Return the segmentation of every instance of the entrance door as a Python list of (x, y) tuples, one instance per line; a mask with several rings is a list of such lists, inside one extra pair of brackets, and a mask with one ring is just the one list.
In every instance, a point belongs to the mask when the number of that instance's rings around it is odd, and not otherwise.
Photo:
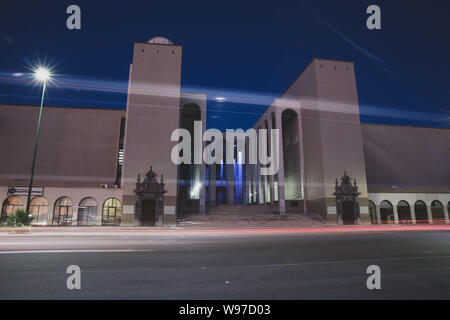
[(354, 212), (354, 208), (353, 201), (352, 201), (347, 200), (342, 202), (342, 209), (343, 219), (343, 223), (349, 225), (349, 224), (353, 224), (355, 223)]
[(142, 206), (142, 226), (155, 226), (156, 216), (156, 204), (155, 200), (144, 200)]

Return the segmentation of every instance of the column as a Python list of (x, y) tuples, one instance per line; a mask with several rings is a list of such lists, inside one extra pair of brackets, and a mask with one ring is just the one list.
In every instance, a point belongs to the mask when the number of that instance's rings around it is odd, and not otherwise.
[(265, 204), (269, 203), (270, 205), (270, 194), (269, 181), (270, 183), (269, 177), (270, 176), (266, 175), (264, 177), (265, 194)]
[(277, 186), (278, 190), (278, 206), (279, 214), (282, 215), (286, 214), (285, 201), (285, 197), (284, 166), (283, 143), (282, 138), (283, 134), (282, 133), (282, 129), (281, 114), (277, 110), (276, 119), (276, 127), (279, 128), (279, 133), (278, 147), (280, 148), (275, 148), (278, 156), (274, 158), (278, 158), (278, 162), (279, 166)]
[(247, 179), (247, 174), (246, 176), (247, 171), (247, 167), (248, 166), (244, 165), (242, 167), (243, 172), (242, 175), (242, 204), (245, 206), (247, 204), (248, 200)]
[[(274, 193), (273, 180), (273, 176), (272, 174), (266, 178), (268, 178), (269, 190), (270, 204), (272, 207), (273, 203)], [(269, 150), (273, 149), (272, 148), (272, 121), (268, 121), (270, 122), (269, 127), (267, 130), (269, 130)], [(273, 154), (271, 153), (270, 154), (270, 155), (273, 159)], [(273, 151), (269, 151), (271, 152)], [(273, 166), (273, 163), (272, 164)]]
[(254, 200), (254, 204), (258, 204), (259, 195), (258, 184), (257, 166), (257, 164), (254, 164), (253, 167), (253, 190)]
[(72, 209), (72, 217), (71, 222), (73, 226), (76, 226), (78, 221), (78, 207), (73, 206)]
[(398, 209), (396, 205), (393, 205), (394, 222), (394, 224), (399, 224), (398, 211)]
[(433, 219), (432, 214), (431, 205), (426, 204), (428, 205), (426, 205), (427, 209), (427, 212), (428, 216), (429, 224), (433, 224)]
[(412, 224), (416, 224), (415, 208), (414, 203), (410, 206), (411, 218), (411, 220)]
[(450, 223), (449, 215), (448, 206), (449, 206), (447, 202), (447, 204), (444, 203), (443, 205), (444, 207), (444, 211), (445, 219), (446, 223)]
[(227, 164), (225, 165), (227, 168), (227, 198), (229, 206), (234, 204), (234, 165), (232, 164)]
[[(260, 182), (261, 190), (261, 201), (260, 203), (264, 205), (266, 202), (266, 198), (265, 181), (265, 176), (261, 175), (261, 171), (259, 171)], [(260, 165), (259, 170), (261, 170), (261, 166)]]
[(382, 224), (381, 217), (380, 209), (379, 205), (376, 205), (376, 212), (377, 220), (377, 224)]
[(244, 170), (243, 175), (243, 204), (246, 205), (249, 203), (249, 183), (248, 185), (249, 179), (248, 174), (249, 170), (248, 159), (248, 146), (246, 140), (244, 142), (245, 158), (242, 160), (244, 160), (243, 169)]
[(257, 171), (258, 189), (258, 204), (264, 204), (264, 194), (263, 179), (260, 172), (261, 172), (261, 165), (258, 161), (257, 167)]
[(199, 207), (199, 214), (203, 215), (204, 214), (206, 213), (205, 203), (206, 191), (206, 166), (204, 162), (200, 165), (200, 183), (199, 202), (200, 202)]
[[(270, 205), (272, 206), (274, 202), (274, 175), (271, 175), (268, 177), (269, 181), (269, 187)], [(272, 135), (272, 121), (270, 121), (269, 129), (269, 142), (270, 154), (273, 158), (273, 152), (272, 148), (273, 148), (271, 139)]]
[(216, 172), (217, 168), (215, 163), (210, 165), (209, 166), (210, 171), (209, 174), (209, 179), (210, 177), (209, 186), (209, 191), (210, 189), (209, 196), (209, 204), (212, 206), (216, 205)]
[(273, 206), (274, 202), (274, 175), (270, 175), (269, 187), (270, 189), (270, 205)]

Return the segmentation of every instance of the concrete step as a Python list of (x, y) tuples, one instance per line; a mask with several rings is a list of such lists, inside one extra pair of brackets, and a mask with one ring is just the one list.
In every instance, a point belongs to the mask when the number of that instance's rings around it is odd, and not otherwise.
[(279, 215), (277, 205), (263, 205), (259, 204), (245, 205), (232, 205), (220, 204), (222, 205), (206, 206), (206, 215), (192, 214), (184, 214), (178, 222), (178, 226), (190, 226), (201, 225), (207, 227), (256, 227), (260, 226), (265, 227), (284, 227), (307, 226), (322, 226), (325, 222), (316, 215), (312, 214), (306, 215), (300, 212), (288, 212), (284, 215)]
[(260, 205), (250, 205), (246, 206), (240, 205), (219, 205), (207, 207), (207, 214), (212, 215), (222, 215), (245, 214), (250, 213), (259, 214), (268, 214), (277, 213), (278, 209), (275, 207)]
[(208, 227), (289, 227), (312, 226), (324, 226), (322, 222), (312, 219), (302, 214), (289, 214), (283, 215), (268, 213), (270, 214), (262, 213), (257, 214), (256, 213), (248, 213), (222, 214), (190, 215), (180, 220), (178, 224), (181, 227), (199, 226)]

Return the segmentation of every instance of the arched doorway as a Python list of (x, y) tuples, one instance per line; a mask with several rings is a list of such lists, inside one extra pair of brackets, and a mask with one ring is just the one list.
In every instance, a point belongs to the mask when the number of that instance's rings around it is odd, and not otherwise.
[(103, 205), (102, 218), (102, 225), (117, 226), (119, 226), (121, 222), (121, 218), (122, 208), (121, 203), (118, 199), (114, 198), (110, 198), (105, 201)]
[(344, 225), (351, 225), (355, 224), (355, 220), (354, 205), (353, 201), (349, 200), (345, 200), (343, 201), (342, 202), (342, 207), (343, 221)]
[(431, 204), (431, 211), (434, 224), (435, 223), (445, 223), (445, 219), (444, 208), (441, 202), (437, 200), (433, 200)]
[(73, 204), (71, 199), (67, 197), (63, 196), (56, 200), (54, 207), (52, 225), (59, 225), (63, 226), (72, 224)]
[(291, 109), (287, 109), (282, 112), (281, 118), (282, 126), (282, 133), (284, 168), (285, 192), (285, 200), (301, 200), (302, 196), (301, 191), (300, 158), (300, 147), (298, 121), (297, 113)]
[(393, 224), (394, 222), (393, 206), (392, 205), (389, 201), (385, 200), (380, 203), (380, 210), (381, 222), (384, 224)]
[(370, 199), (369, 202), (369, 213), (371, 221), (371, 224), (377, 224), (376, 206)]
[(9, 196), (9, 197), (5, 199), (2, 206), (1, 217), (1, 221), (4, 222), (7, 220), (7, 216), (14, 213), (18, 210), (24, 210), (24, 206), (22, 200), (19, 196)]
[(97, 219), (97, 213), (98, 207), (97, 202), (94, 198), (90, 197), (86, 197), (80, 201), (78, 211), (77, 225), (96, 225)]
[(407, 202), (403, 200), (398, 202), (397, 207), (399, 223), (405, 224), (409, 224), (412, 223), (411, 211), (408, 202)]
[(32, 214), (33, 218), (32, 222), (30, 223), (33, 225), (46, 225), (47, 223), (49, 211), (49, 207), (48, 202), (46, 198), (42, 196), (37, 196), (32, 199), (30, 203), (30, 213)]
[[(191, 139), (191, 164), (183, 163), (179, 165), (178, 198), (178, 213), (180, 217), (186, 214), (194, 213), (199, 211), (200, 186), (201, 186), (200, 176), (201, 164), (194, 164), (194, 125), (195, 121), (200, 121), (202, 120), (200, 107), (194, 103), (189, 103), (182, 106), (180, 117), (180, 128), (185, 129), (190, 133)], [(182, 150), (180, 154), (181, 156), (183, 151)]]
[(360, 215), (359, 202), (358, 198), (360, 194), (358, 191), (358, 187), (355, 179), (352, 185), (351, 179), (344, 170), (344, 176), (340, 178), (341, 182), (339, 185), (337, 177), (335, 183), (335, 192), (332, 194), (335, 195), (337, 220), (338, 224), (360, 224)]
[(419, 200), (414, 204), (415, 215), (416, 219), (416, 223), (429, 223), (428, 214), (428, 213), (426, 205), (423, 201)]

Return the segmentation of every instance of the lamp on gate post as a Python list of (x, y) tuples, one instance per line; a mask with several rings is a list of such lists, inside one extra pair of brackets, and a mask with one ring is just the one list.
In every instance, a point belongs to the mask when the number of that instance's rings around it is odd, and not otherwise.
[(27, 214), (29, 214), (30, 203), (31, 199), (31, 193), (33, 184), (33, 180), (37, 150), (38, 143), (40, 130), (41, 117), (42, 117), (43, 104), (45, 93), (47, 82), (51, 78), (51, 74), (49, 70), (40, 66), (39, 68), (35, 69), (34, 74), (34, 78), (43, 84), (40, 108), (38, 120), (37, 130), (35, 138), (33, 156), (29, 185), (27, 197), (26, 210)]

